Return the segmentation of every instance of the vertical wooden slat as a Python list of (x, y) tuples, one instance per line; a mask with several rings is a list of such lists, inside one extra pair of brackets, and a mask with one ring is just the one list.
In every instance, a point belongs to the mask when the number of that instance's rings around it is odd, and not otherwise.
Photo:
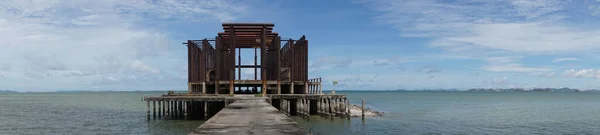
[(222, 58), (220, 54), (221, 54), (221, 49), (223, 45), (223, 44), (221, 41), (221, 36), (218, 36), (217, 35), (215, 43), (216, 41), (215, 49), (217, 50), (215, 51), (216, 55), (215, 54), (216, 60), (215, 59), (216, 64), (216, 68), (214, 69), (215, 75), (216, 73), (215, 84), (215, 94), (219, 94), (220, 87), (219, 82), (221, 79), (221, 60), (222, 62), (221, 58)]

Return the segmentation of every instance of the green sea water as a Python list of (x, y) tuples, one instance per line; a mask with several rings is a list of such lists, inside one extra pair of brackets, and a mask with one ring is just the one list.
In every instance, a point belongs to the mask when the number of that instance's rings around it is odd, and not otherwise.
[[(317, 134), (346, 135), (355, 134), (359, 135), (366, 134), (378, 135), (385, 134), (530, 134), (588, 134), (593, 135), (600, 134), (600, 93), (575, 92), (571, 93), (547, 92), (390, 92), (374, 92), (370, 91), (354, 92), (338, 92), (349, 95), (349, 100), (354, 104), (360, 104), (361, 99), (366, 100), (366, 106), (372, 109), (385, 112), (386, 116), (366, 119), (354, 118), (349, 120), (339, 118), (331, 119), (315, 116), (308, 119), (293, 117), (299, 124)], [(146, 103), (140, 100), (144, 96), (156, 96), (167, 92), (50, 92), (46, 93), (0, 93), (0, 134), (12, 135), (17, 134), (157, 134), (186, 134), (201, 125), (204, 121), (174, 120), (164, 120), (148, 121), (146, 115)]]

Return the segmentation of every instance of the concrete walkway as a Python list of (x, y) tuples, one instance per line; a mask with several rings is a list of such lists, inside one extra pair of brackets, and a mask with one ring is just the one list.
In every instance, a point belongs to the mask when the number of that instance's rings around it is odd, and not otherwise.
[(240, 96), (236, 95), (236, 101), (228, 105), (223, 109), (190, 134), (191, 135), (211, 134), (212, 135), (308, 135), (307, 131), (290, 118), (280, 112), (264, 100), (266, 99), (262, 97), (255, 97), (252, 95)]

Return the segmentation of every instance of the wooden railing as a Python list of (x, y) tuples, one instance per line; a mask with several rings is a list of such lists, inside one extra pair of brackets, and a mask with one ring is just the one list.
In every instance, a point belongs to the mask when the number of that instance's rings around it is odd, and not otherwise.
[(320, 94), (324, 93), (322, 91), (322, 79), (320, 78), (313, 78), (315, 79), (310, 79), (309, 78), (307, 87), (308, 91), (308, 94)]

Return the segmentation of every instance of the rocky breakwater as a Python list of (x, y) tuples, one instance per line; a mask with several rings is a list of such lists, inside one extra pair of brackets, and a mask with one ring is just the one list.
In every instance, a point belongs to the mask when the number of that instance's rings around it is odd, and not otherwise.
[[(350, 108), (350, 116), (353, 117), (362, 117), (362, 107), (358, 105), (351, 105)], [(384, 112), (376, 111), (372, 109), (365, 107), (364, 113), (365, 117), (375, 117), (384, 116)]]

